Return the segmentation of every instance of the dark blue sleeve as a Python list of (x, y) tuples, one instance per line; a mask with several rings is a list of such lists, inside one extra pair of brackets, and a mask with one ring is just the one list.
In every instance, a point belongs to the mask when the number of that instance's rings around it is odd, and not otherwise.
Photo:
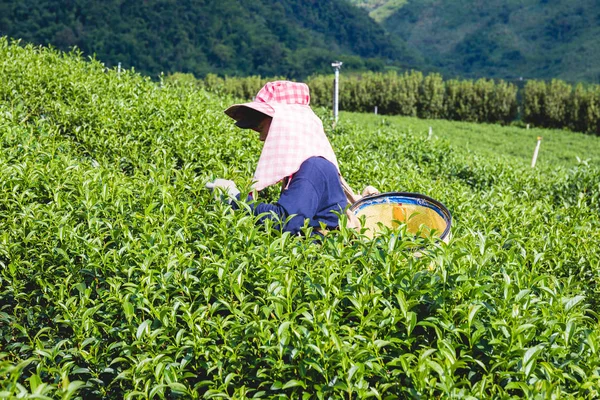
[[(259, 221), (263, 222), (265, 218), (285, 220), (289, 216), (295, 214), (295, 216), (284, 226), (283, 230), (288, 231), (293, 234), (298, 234), (303, 226), (306, 218), (311, 218), (315, 215), (318, 205), (318, 196), (316, 191), (312, 184), (309, 180), (301, 178), (293, 178), (290, 183), (289, 187), (283, 192), (277, 203), (273, 204), (254, 202), (252, 196), (248, 196), (247, 201), (253, 214), (257, 216), (266, 212)], [(239, 206), (233, 201), (233, 209), (239, 209)]]
[[(254, 216), (255, 215), (259, 215), (265, 213), (269, 214), (261, 217), (260, 222), (263, 222), (265, 218), (270, 218), (274, 219), (273, 212), (279, 219), (284, 220), (286, 217), (285, 209), (277, 204), (271, 204), (256, 202), (253, 201), (253, 197), (249, 194), (246, 200)], [(240, 208), (236, 201), (232, 202), (232, 206), (234, 210), (238, 210)], [(237, 198), (239, 201), (240, 196), (238, 193)]]
[[(342, 212), (347, 203), (344, 193), (339, 180), (339, 173), (336, 167), (331, 162), (319, 157), (311, 157), (302, 164), (291, 180), (288, 187), (284, 190), (275, 205), (256, 202), (252, 202), (252, 197), (247, 197), (250, 207), (254, 215), (259, 215), (265, 213), (261, 218), (261, 223), (266, 218), (285, 220), (289, 217), (293, 216), (282, 229), (297, 235), (308, 219), (310, 226), (317, 228), (322, 223), (332, 229), (338, 225), (338, 217), (334, 212)], [(235, 202), (233, 208), (239, 208)]]

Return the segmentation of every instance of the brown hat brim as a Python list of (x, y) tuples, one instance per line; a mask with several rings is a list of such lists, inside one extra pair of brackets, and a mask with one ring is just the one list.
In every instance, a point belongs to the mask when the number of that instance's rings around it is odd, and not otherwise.
[(228, 108), (224, 111), (226, 115), (232, 118), (238, 122), (245, 120), (252, 111), (251, 110), (257, 111), (270, 117), (274, 117), (275, 111), (271, 106), (266, 103), (256, 102), (251, 102), (249, 103), (239, 104), (233, 105)]

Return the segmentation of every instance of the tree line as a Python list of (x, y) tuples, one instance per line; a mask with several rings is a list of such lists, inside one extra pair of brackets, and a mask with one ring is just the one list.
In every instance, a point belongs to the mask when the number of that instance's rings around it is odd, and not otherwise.
[(549, 82), (539, 81), (530, 81), (525, 85), (524, 92), (523, 107), (524, 111), (523, 120), (536, 126), (551, 128), (568, 129), (579, 132), (592, 133), (600, 136), (600, 85), (584, 85), (579, 83), (574, 86), (563, 81), (555, 79)]
[[(519, 121), (538, 127), (563, 129), (596, 134), (600, 134), (600, 85), (572, 85), (560, 80), (545, 81), (528, 81), (522, 89), (512, 83), (484, 78), (476, 80), (443, 79), (439, 73), (426, 74), (416, 71), (399, 72), (391, 71), (386, 73), (376, 72), (342, 76), (340, 80), (340, 110), (360, 112), (374, 112), (376, 106), (379, 114), (412, 116), (427, 119), (442, 119), (471, 122), (508, 124)], [(252, 99), (266, 82), (284, 77), (264, 78), (259, 76), (239, 77), (222, 77), (212, 74), (206, 75), (204, 79), (197, 80), (190, 74), (177, 73), (166, 77), (167, 81), (201, 86), (208, 91), (248, 100)], [(312, 75), (305, 82), (311, 87), (311, 105), (330, 107), (333, 100), (333, 75)]]
[(208, 73), (244, 76), (252, 73), (270, 76), (281, 74), (297, 79), (305, 79), (307, 75), (328, 72), (330, 61), (338, 58), (357, 70), (380, 70), (391, 65), (396, 67), (407, 66), (418, 69), (416, 56), (411, 57), (401, 41), (391, 37), (365, 13), (343, 0), (313, 1), (309, 8), (302, 0), (260, 0), (249, 2), (240, 0), (146, 0), (142, 2), (73, 0), (0, 1), (0, 34), (29, 43), (53, 46), (65, 52), (75, 46), (87, 56), (94, 56), (110, 68), (118, 64), (156, 78), (160, 73), (187, 72), (202, 78)]

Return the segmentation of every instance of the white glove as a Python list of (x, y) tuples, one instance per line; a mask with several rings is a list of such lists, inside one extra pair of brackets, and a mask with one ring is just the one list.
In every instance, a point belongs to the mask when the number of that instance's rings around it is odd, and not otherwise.
[(205, 187), (213, 191), (217, 188), (227, 195), (230, 201), (237, 198), (237, 195), (241, 192), (237, 188), (234, 182), (230, 180), (220, 179), (220, 178), (210, 182), (206, 183)]

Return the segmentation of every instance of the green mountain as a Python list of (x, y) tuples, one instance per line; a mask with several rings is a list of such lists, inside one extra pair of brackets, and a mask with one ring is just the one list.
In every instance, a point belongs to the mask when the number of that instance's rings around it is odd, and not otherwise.
[(239, 0), (150, 0), (138, 1), (108, 0), (100, 2), (88, 0), (30, 0), (18, 1), (0, 0), (0, 34), (38, 44), (49, 44), (64, 50), (76, 46), (88, 55), (94, 54), (108, 66), (122, 65), (155, 76), (161, 72), (191, 72), (200, 77), (210, 72), (231, 75), (260, 74), (264, 76), (284, 75), (290, 77), (302, 77), (317, 72), (331, 72), (330, 63), (338, 58), (351, 68), (380, 70), (389, 65), (418, 67), (419, 56), (413, 55), (401, 39), (392, 40), (388, 34), (363, 11), (342, 0), (320, 1), (283, 0), (264, 0), (247, 1)]
[(565, 0), (491, 0), (485, 1), (443, 0), (350, 0), (355, 4), (364, 8), (391, 34), (406, 41), (411, 50), (420, 52), (428, 64), (449, 76), (478, 77), (493, 77), (509, 79), (530, 78), (544, 79), (558, 78), (570, 81), (600, 82), (600, 3), (596, 0), (580, 0), (576, 2)]
[(101, 2), (86, 0), (0, 0), (0, 34), (38, 44), (51, 45), (63, 50), (76, 46), (86, 55), (94, 55), (108, 66), (122, 65), (155, 77), (161, 72), (189, 72), (199, 77), (207, 74), (280, 76), (303, 78), (314, 73), (331, 72), (330, 62), (338, 59), (344, 62), (344, 69), (379, 71), (390, 68), (442, 72), (446, 78), (459, 77), (468, 78), (489, 77), (509, 80), (558, 78), (568, 81), (600, 82), (600, 3), (596, 0), (581, 0), (575, 3), (564, 0), (328, 0), (255, 0), (148, 0), (140, 1), (108, 0)]

